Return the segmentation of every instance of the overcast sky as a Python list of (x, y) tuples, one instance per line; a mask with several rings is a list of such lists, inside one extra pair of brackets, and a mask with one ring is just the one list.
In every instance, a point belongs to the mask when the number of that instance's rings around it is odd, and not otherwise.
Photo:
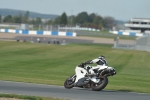
[(84, 11), (88, 13), (88, 14), (95, 13), (102, 16), (102, 17), (107, 16), (111, 16), (118, 20), (122, 20), (126, 21), (133, 17), (140, 18), (150, 18), (150, 0), (0, 0), (0, 8), (6, 8), (19, 10), (32, 11), (45, 14), (50, 14), (61, 15), (65, 11), (68, 16), (74, 14), (72, 15), (76, 15), (79, 13)]

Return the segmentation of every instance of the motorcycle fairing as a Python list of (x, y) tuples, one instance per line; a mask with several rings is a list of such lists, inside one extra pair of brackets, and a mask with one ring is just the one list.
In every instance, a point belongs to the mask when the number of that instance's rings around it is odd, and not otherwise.
[(89, 79), (84, 77), (84, 78), (79, 79), (76, 85), (78, 86), (82, 86), (88, 84), (89, 83)]

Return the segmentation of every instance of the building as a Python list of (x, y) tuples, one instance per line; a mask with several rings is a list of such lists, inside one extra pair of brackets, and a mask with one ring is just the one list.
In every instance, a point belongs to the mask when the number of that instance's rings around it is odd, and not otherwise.
[(129, 22), (125, 24), (125, 27), (129, 28), (129, 30), (124, 30), (127, 31), (141, 33), (146, 33), (150, 34), (150, 18), (133, 18), (129, 20)]

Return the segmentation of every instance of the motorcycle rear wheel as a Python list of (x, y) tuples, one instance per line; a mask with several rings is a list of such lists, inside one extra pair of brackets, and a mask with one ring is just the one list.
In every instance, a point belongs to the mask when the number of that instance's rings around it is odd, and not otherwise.
[(108, 78), (105, 76), (99, 76), (99, 77), (101, 81), (98, 83), (91, 82), (93, 83), (91, 83), (91, 87), (93, 91), (100, 91), (106, 87), (108, 83)]
[(75, 75), (73, 75), (71, 76), (65, 80), (64, 85), (64, 86), (66, 89), (70, 89), (74, 87), (74, 82), (76, 82), (71, 80), (71, 78)]

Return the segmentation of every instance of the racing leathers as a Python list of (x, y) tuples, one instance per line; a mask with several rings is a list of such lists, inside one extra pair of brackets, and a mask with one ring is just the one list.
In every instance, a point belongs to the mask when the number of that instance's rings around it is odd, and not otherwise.
[[(94, 72), (93, 69), (100, 68), (102, 66), (106, 66), (107, 65), (107, 61), (106, 61), (104, 56), (101, 56), (95, 59), (91, 60), (90, 60), (84, 63), (79, 64), (81, 65), (76, 66), (75, 70), (76, 74), (76, 77), (77, 75), (75, 83), (77, 83), (79, 79), (83, 78), (87, 75), (86, 74), (96, 75), (95, 74)], [(86, 66), (86, 64), (97, 64), (97, 66), (89, 67), (91, 66)]]

